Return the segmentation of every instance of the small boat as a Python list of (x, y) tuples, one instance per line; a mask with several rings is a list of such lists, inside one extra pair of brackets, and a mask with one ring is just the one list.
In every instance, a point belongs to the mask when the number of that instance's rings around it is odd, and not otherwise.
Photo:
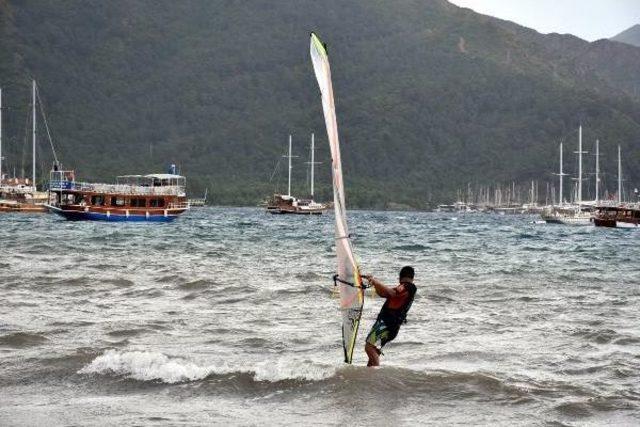
[(0, 212), (37, 213), (42, 213), (47, 211), (45, 204), (48, 201), (46, 192), (36, 191), (34, 187), (29, 179), (11, 178), (1, 180), (0, 189)]
[(2, 136), (2, 92), (0, 88), (0, 212), (35, 213), (43, 213), (47, 212), (45, 205), (47, 201), (47, 192), (37, 191), (36, 184), (36, 101), (37, 94), (36, 82), (32, 81), (32, 178), (6, 178), (2, 171)]
[(565, 205), (563, 206), (555, 206), (545, 209), (541, 214), (541, 218), (547, 223), (554, 224), (577, 225), (593, 225), (593, 208), (589, 206)]
[(127, 175), (117, 177), (116, 184), (90, 183), (75, 181), (75, 173), (71, 170), (58, 170), (54, 169), (50, 174), (49, 195), (50, 203), (45, 206), (52, 212), (70, 220), (134, 221), (147, 222), (171, 222), (190, 208), (186, 195), (186, 178), (175, 173), (140, 175)]
[(188, 200), (190, 208), (191, 207), (204, 207), (206, 204), (207, 196), (208, 192), (208, 188), (206, 188), (205, 191), (204, 196), (201, 198), (192, 198)]
[(618, 145), (618, 180), (617, 201), (608, 201), (598, 204), (595, 211), (594, 218), (594, 224), (599, 227), (632, 228), (636, 228), (640, 227), (640, 203), (624, 203), (623, 199), (622, 176), (622, 168), (621, 147)]
[(443, 204), (439, 204), (436, 209), (435, 211), (440, 213), (447, 212), (447, 213), (452, 212), (456, 212), (457, 210), (455, 205)]
[(594, 217), (594, 225), (600, 227), (627, 228), (636, 228), (640, 227), (640, 204), (624, 204), (620, 205), (602, 205), (597, 207)]
[(291, 150), (292, 139), (289, 135), (289, 153), (287, 157), (289, 162), (288, 171), (288, 192), (286, 195), (278, 194), (274, 194), (271, 198), (266, 201), (266, 212), (273, 214), (287, 214), (310, 215), (321, 215), (330, 207), (326, 204), (315, 202), (313, 198), (314, 192), (314, 166), (317, 162), (314, 162), (314, 136), (312, 133), (311, 146), (311, 161), (309, 162), (311, 166), (311, 186), (309, 198), (301, 199), (295, 197), (291, 195), (291, 172), (292, 168), (291, 161), (292, 157)]
[(312, 215), (322, 215), (327, 209), (327, 205), (318, 203), (311, 199), (298, 199), (289, 195), (274, 194), (274, 196), (267, 202), (266, 211), (272, 214), (289, 214)]

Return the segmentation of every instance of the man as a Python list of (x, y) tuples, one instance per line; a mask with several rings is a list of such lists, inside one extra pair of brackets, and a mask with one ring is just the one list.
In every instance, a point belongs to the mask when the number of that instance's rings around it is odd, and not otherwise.
[(386, 343), (392, 341), (396, 336), (400, 328), (401, 324), (406, 322), (406, 316), (411, 306), (417, 289), (413, 282), (414, 276), (414, 269), (409, 266), (405, 266), (400, 270), (399, 279), (399, 284), (393, 288), (385, 285), (370, 275), (363, 276), (375, 289), (378, 295), (386, 300), (379, 313), (376, 321), (367, 337), (365, 349), (369, 359), (367, 366), (379, 366), (379, 355), (382, 354), (381, 349)]

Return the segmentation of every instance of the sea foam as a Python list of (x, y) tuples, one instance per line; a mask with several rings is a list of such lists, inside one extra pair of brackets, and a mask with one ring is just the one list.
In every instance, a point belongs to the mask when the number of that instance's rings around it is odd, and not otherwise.
[(141, 381), (159, 381), (172, 384), (176, 383), (202, 380), (211, 375), (248, 374), (256, 381), (276, 382), (289, 380), (318, 381), (331, 377), (335, 374), (337, 367), (329, 365), (323, 365), (307, 361), (295, 360), (270, 360), (257, 363), (252, 366), (232, 366), (226, 363), (219, 363), (203, 366), (182, 358), (170, 357), (160, 352), (137, 351), (121, 352), (114, 350), (108, 350), (79, 371), (78, 374), (118, 375)]

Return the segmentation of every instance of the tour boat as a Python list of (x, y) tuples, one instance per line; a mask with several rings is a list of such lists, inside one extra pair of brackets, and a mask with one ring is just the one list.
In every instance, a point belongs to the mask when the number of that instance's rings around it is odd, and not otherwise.
[(54, 170), (50, 173), (49, 196), (50, 203), (45, 206), (52, 212), (70, 220), (134, 221), (147, 222), (171, 222), (190, 208), (186, 195), (186, 178), (175, 173), (140, 175), (127, 175), (117, 177), (116, 184), (76, 182), (74, 170)]

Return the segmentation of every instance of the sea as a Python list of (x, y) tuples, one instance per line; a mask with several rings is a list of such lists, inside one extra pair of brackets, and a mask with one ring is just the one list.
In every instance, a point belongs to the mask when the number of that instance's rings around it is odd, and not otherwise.
[(397, 339), (385, 346), (380, 368), (367, 368), (363, 342), (384, 300), (367, 295), (353, 365), (343, 363), (339, 309), (331, 278), (335, 271), (334, 214), (319, 216), (271, 216), (259, 208), (195, 208), (171, 224), (69, 222), (51, 215), (0, 215), (0, 426), (102, 425), (325, 425), (329, 426), (474, 425), (509, 426), (640, 425), (640, 231), (540, 224), (535, 216), (349, 211), (350, 230), (362, 271), (392, 286), (402, 265), (414, 265), (418, 295)]

